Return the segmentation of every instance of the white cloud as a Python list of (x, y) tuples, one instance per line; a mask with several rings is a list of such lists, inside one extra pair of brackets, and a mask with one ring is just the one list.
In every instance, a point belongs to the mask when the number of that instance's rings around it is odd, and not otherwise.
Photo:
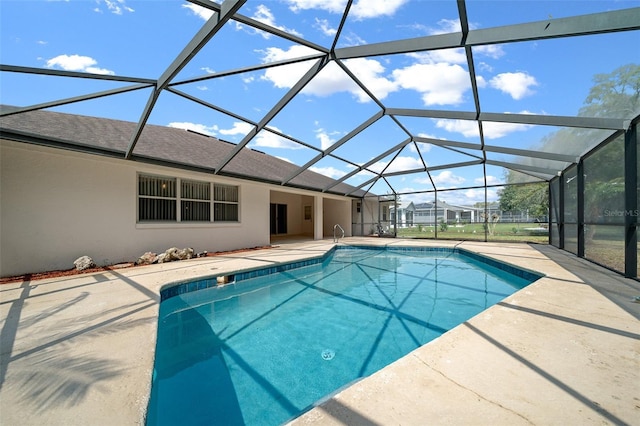
[(397, 69), (393, 71), (393, 75), (397, 82), (402, 88), (415, 90), (422, 94), (422, 99), (425, 106), (436, 105), (456, 105), (463, 102), (463, 93), (470, 88), (469, 78), (468, 74), (461, 66), (444, 63), (438, 63), (436, 64), (415, 64), (402, 69)]
[[(371, 100), (368, 96), (335, 62), (331, 62), (306, 85), (301, 93), (322, 97), (326, 97), (339, 92), (349, 92), (360, 102), (367, 102)], [(368, 59), (353, 59), (344, 62), (375, 95), (381, 99), (385, 98), (389, 92), (397, 89), (396, 84), (382, 76), (385, 70), (379, 61)], [(272, 82), (276, 88), (290, 88), (309, 70), (310, 62), (302, 62), (267, 69), (261, 79)], [(304, 46), (295, 45), (286, 50), (274, 47), (269, 48), (264, 51), (262, 61), (264, 63), (302, 57), (317, 53), (317, 51)]]
[(483, 132), (486, 139), (495, 139), (500, 138), (512, 133), (521, 131), (525, 131), (531, 128), (531, 125), (514, 123), (485, 122), (483, 122)]
[(332, 138), (331, 137), (324, 129), (319, 128), (315, 130), (316, 136), (316, 138), (320, 140), (321, 144), (321, 150), (325, 150), (335, 143), (336, 140)]
[(453, 49), (445, 49), (427, 52), (413, 52), (406, 55), (407, 56), (417, 59), (419, 63), (428, 64), (435, 64), (444, 62), (450, 64), (466, 64), (467, 62), (466, 54), (464, 49), (458, 48)]
[[(383, 65), (378, 60), (361, 58), (344, 61), (347, 66), (358, 78), (378, 99), (385, 99), (389, 93), (396, 91), (398, 87), (397, 83), (383, 76), (385, 69)], [(358, 87), (353, 93), (357, 97), (360, 102), (367, 102), (371, 99)], [(345, 75), (345, 78), (350, 78)]]
[(489, 57), (493, 59), (498, 59), (505, 55), (504, 51), (500, 45), (485, 45), (473, 47), (474, 54), (475, 53)]
[(482, 188), (481, 190), (475, 189), (469, 189), (464, 192), (464, 196), (466, 197), (465, 204), (470, 203), (474, 203), (480, 201), (484, 201), (484, 191)]
[(424, 185), (428, 185), (431, 189), (432, 185), (430, 178), (426, 175), (425, 175), (422, 177), (414, 179), (414, 182), (420, 184)]
[[(464, 192), (464, 197), (458, 197), (456, 203), (469, 206), (479, 202), (484, 203), (485, 199), (484, 194), (484, 189), (470, 189)], [(496, 191), (492, 189), (487, 189), (487, 201), (490, 202), (496, 201), (499, 197)]]
[[(467, 199), (466, 204), (471, 205), (477, 202), (481, 202), (484, 203), (484, 189), (470, 189), (464, 192)], [(499, 197), (496, 190), (489, 188), (487, 191), (487, 198), (488, 202), (496, 201)]]
[(346, 34), (341, 34), (340, 40), (341, 44), (341, 46), (345, 47), (348, 46), (353, 46), (362, 45), (367, 43), (365, 39), (364, 39), (358, 35), (352, 32), (350, 32)]
[[(352, 6), (350, 10), (350, 14), (357, 19), (377, 18), (381, 16), (392, 16), (402, 6), (409, 0), (358, 0)], [(291, 11), (298, 12), (302, 10), (317, 9), (323, 10), (332, 13), (343, 13), (346, 5), (346, 0), (287, 0)]]
[(378, 18), (381, 16), (393, 16), (398, 9), (409, 1), (407, 0), (358, 0), (351, 8), (350, 12), (356, 19)]
[(425, 188), (415, 188), (407, 187), (397, 191), (397, 192), (403, 194), (400, 196), (401, 200), (401, 205), (405, 207), (409, 205), (412, 201), (415, 204), (419, 204), (429, 202), (433, 202), (434, 197), (432, 193), (410, 193), (413, 192), (422, 190)]
[(533, 94), (535, 92), (531, 89), (539, 84), (534, 77), (526, 73), (520, 72), (514, 73), (502, 73), (497, 75), (490, 80), (489, 83), (492, 87), (510, 95), (513, 99), (518, 100), (526, 96)]
[(496, 201), (499, 199), (499, 195), (497, 190), (493, 189), (487, 189), (487, 198), (488, 202), (491, 202)]
[(477, 67), (476, 66), (477, 70), (488, 72), (493, 72), (493, 68), (490, 64), (481, 61)]
[[(261, 147), (277, 149), (303, 149), (302, 145), (296, 143), (290, 140), (275, 134), (268, 131), (263, 130), (253, 139), (250, 145), (257, 147)], [(276, 127), (274, 130), (278, 130)]]
[[(488, 175), (486, 177), (487, 185), (494, 185), (503, 183), (501, 179), (494, 176)], [(484, 180), (483, 176), (478, 178), (474, 179), (474, 183), (475, 183), (479, 185), (484, 185)]]
[(503, 180), (500, 178), (494, 176), (488, 175), (487, 174), (486, 179), (487, 185), (494, 185), (503, 183)]
[(452, 133), (459, 133), (466, 137), (479, 137), (479, 131), (477, 123), (475, 121), (465, 120), (458, 120), (440, 119), (436, 121), (436, 127), (440, 128)]
[[(272, 82), (276, 88), (291, 88), (308, 70), (311, 65), (309, 61), (274, 67), (267, 69), (261, 79)], [(305, 46), (295, 45), (286, 50), (275, 47), (268, 48), (262, 52), (262, 63), (268, 63), (307, 56), (319, 52)]]
[(288, 3), (291, 10), (295, 12), (298, 12), (302, 10), (316, 9), (320, 9), (332, 13), (342, 13), (346, 5), (346, 0), (287, 0), (286, 3)]
[[(275, 17), (269, 8), (263, 4), (258, 5), (254, 14), (252, 18), (258, 21), (280, 30), (281, 30), (290, 34), (302, 37), (304, 35), (291, 28), (289, 28), (276, 24), (276, 20)], [(263, 31), (258, 30), (256, 33), (260, 34), (263, 38), (268, 39), (272, 36), (271, 34)], [(236, 24), (237, 29), (242, 27), (240, 24)]]
[(49, 68), (53, 68), (57, 67), (67, 71), (75, 71), (106, 75), (115, 75), (114, 71), (102, 68), (95, 67), (97, 61), (91, 57), (76, 55), (60, 55), (46, 61), (46, 66)]
[(330, 27), (328, 20), (324, 19), (315, 18), (315, 23), (313, 26), (318, 29), (326, 36), (333, 36), (337, 33), (337, 29)]
[[(423, 138), (436, 139), (445, 140), (445, 138), (441, 138), (437, 137), (434, 135), (426, 133), (420, 132), (416, 135)], [(426, 149), (428, 150), (431, 148), (430, 146)], [(420, 143), (419, 141), (418, 143)]]
[(465, 178), (454, 174), (453, 171), (445, 170), (440, 172), (440, 173), (436, 175), (432, 174), (431, 176), (435, 185), (440, 185), (455, 186), (461, 184), (465, 182)]
[[(254, 13), (251, 18), (262, 23), (290, 34), (302, 37), (303, 35), (294, 29), (283, 26), (277, 24), (275, 16), (269, 8), (263, 4), (259, 4), (256, 8)], [(251, 26), (246, 26), (238, 21), (233, 21), (236, 30), (241, 30), (254, 35), (256, 34), (261, 36), (265, 39), (271, 39), (272, 34), (255, 28)]]
[[(439, 195), (439, 200), (455, 205), (470, 206), (478, 202), (484, 203), (484, 189), (476, 190), (471, 189), (463, 192), (459, 191), (447, 192), (441, 193), (444, 195)], [(401, 195), (402, 204), (406, 206), (410, 202), (419, 203), (430, 202), (434, 201), (433, 193), (421, 193), (417, 194), (405, 194)], [(493, 189), (487, 189), (487, 200), (490, 202), (498, 200), (498, 194)], [(398, 191), (399, 193), (416, 191), (416, 189), (408, 188), (404, 188)]]
[[(424, 167), (422, 163), (418, 158), (413, 157), (401, 156), (397, 156), (393, 161), (389, 167), (385, 171), (385, 173), (389, 173), (393, 172), (410, 170), (419, 169)], [(380, 161), (370, 166), (369, 169), (378, 173), (382, 172), (389, 163), (385, 161)]]
[(239, 121), (233, 123), (233, 127), (229, 129), (219, 129), (220, 134), (231, 136), (239, 135), (244, 136), (250, 132), (254, 127), (252, 124), (244, 122)]
[(202, 70), (209, 74), (214, 74), (215, 72), (216, 71), (208, 67), (201, 67), (201, 71)]
[(345, 92), (353, 94), (359, 102), (366, 102), (371, 100), (362, 89), (333, 61), (323, 68), (321, 72), (317, 74), (301, 92), (307, 95), (312, 95), (320, 97), (327, 97), (340, 92)]
[[(426, 154), (432, 149), (432, 145), (428, 143), (416, 142), (416, 144), (410, 144), (409, 147), (410, 152), (415, 153), (417, 154), (419, 149), (419, 153), (423, 155), (423, 160), (425, 160), (425, 165), (429, 166), (428, 162), (424, 159), (424, 154)], [(425, 134), (420, 134), (417, 136), (426, 137), (432, 137)], [(416, 147), (417, 144), (417, 149)]]
[(432, 35), (443, 34), (448, 33), (461, 32), (461, 25), (459, 19), (443, 19), (438, 20), (438, 28), (430, 29), (429, 33)]
[(310, 170), (320, 174), (326, 176), (330, 177), (334, 179), (338, 179), (345, 175), (347, 173), (333, 167), (309, 167)]
[(186, 3), (181, 6), (189, 10), (195, 15), (200, 18), (204, 20), (208, 20), (212, 15), (213, 17), (214, 11), (191, 3)]
[[(450, 120), (442, 119), (436, 121), (436, 127), (441, 128), (449, 132), (462, 134), (466, 138), (479, 137), (479, 132), (478, 125), (475, 121), (465, 120)], [(495, 139), (503, 137), (511, 133), (521, 131), (526, 131), (531, 127), (530, 125), (514, 123), (487, 122), (483, 122), (483, 134), (486, 139)]]
[(172, 122), (168, 124), (168, 127), (177, 128), (181, 129), (194, 131), (199, 133), (208, 135), (215, 136), (217, 130), (217, 126), (207, 126), (203, 124), (194, 123), (188, 122)]
[(117, 15), (121, 15), (125, 12), (130, 12), (130, 13), (134, 12), (134, 9), (126, 5), (126, 0), (96, 0), (98, 6), (93, 10), (100, 13), (103, 13), (99, 6), (104, 5), (107, 9), (110, 12)]
[[(470, 190), (460, 191), (444, 192), (442, 196), (438, 195), (440, 200), (453, 205), (468, 206), (470, 207), (479, 202), (484, 203), (484, 189), (468, 189)], [(489, 202), (496, 201), (498, 197), (497, 193), (489, 188), (487, 191), (487, 199)]]

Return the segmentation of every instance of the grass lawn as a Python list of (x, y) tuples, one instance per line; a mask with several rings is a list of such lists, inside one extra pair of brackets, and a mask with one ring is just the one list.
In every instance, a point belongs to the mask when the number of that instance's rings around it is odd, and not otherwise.
[[(585, 242), (585, 258), (624, 273), (624, 241), (619, 228), (601, 226), (593, 237)], [(488, 235), (488, 241), (528, 242), (546, 244), (548, 243), (548, 235), (542, 231), (534, 230), (541, 227), (539, 223), (497, 223), (493, 229), (493, 233)], [(438, 227), (437, 239), (475, 240), (484, 241), (484, 230), (482, 222), (462, 225), (449, 225), (445, 231)], [(406, 228), (398, 228), (398, 238), (435, 238), (434, 226), (423, 225)], [(640, 266), (640, 244), (639, 242), (638, 262)]]
[[(540, 223), (499, 223), (490, 226), (493, 232), (488, 235), (488, 241), (510, 241), (525, 242), (548, 243), (548, 236), (545, 231), (533, 231), (525, 228), (540, 228)], [(443, 231), (439, 225), (437, 235), (439, 239), (484, 240), (484, 228), (482, 223), (471, 223), (462, 225), (450, 225)], [(398, 237), (403, 238), (435, 238), (435, 234), (434, 227), (424, 225), (398, 229)]]

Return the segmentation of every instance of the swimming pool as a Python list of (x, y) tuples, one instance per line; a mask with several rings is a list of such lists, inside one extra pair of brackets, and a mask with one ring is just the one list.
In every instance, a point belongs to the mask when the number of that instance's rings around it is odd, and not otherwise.
[(279, 267), (237, 275), (235, 284), (182, 293), (188, 290), (208, 286), (210, 282), (189, 283), (166, 291), (161, 302), (152, 390), (147, 416), (147, 425), (229, 424), (278, 425), (297, 416), (322, 399), (353, 382), (371, 374), (435, 338), (540, 277), (459, 249), (391, 249), (340, 247), (323, 259)]

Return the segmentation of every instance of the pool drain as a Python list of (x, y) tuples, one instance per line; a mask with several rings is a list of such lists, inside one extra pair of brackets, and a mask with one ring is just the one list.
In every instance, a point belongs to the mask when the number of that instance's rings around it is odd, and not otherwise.
[(321, 355), (322, 359), (326, 361), (331, 360), (334, 358), (335, 354), (335, 352), (329, 349), (326, 349), (322, 351)]

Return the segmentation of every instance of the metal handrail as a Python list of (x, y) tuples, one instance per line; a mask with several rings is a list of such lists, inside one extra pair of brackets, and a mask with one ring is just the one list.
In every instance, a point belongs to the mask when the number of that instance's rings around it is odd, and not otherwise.
[(341, 237), (344, 238), (345, 232), (343, 228), (338, 224), (335, 224), (333, 229), (334, 233), (333, 232), (334, 243), (336, 243), (338, 242), (340, 237), (337, 237), (336, 236), (336, 229), (338, 228), (341, 230), (342, 234), (342, 236)]

